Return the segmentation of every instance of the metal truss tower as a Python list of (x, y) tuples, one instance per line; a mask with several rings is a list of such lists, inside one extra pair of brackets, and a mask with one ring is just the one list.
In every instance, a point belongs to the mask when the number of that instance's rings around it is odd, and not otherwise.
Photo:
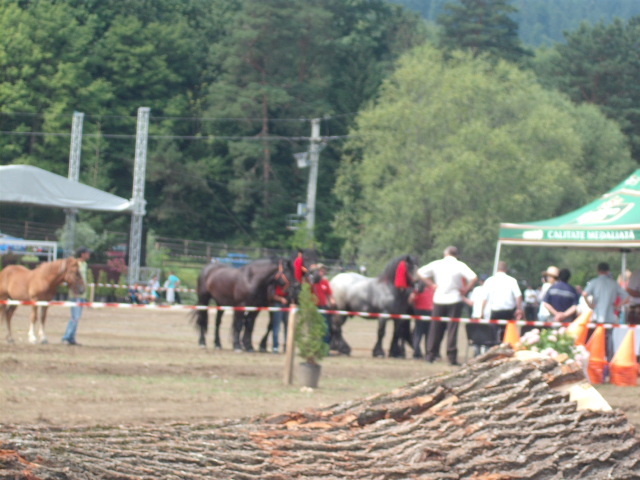
[[(75, 182), (79, 182), (80, 165), (82, 141), (82, 137), (84, 113), (74, 112), (72, 122), (72, 128), (70, 150), (68, 179)], [(65, 243), (64, 245), (65, 257), (73, 256), (75, 242), (75, 232), (77, 213), (78, 210), (74, 208), (65, 209), (66, 216), (65, 227)]]
[(133, 208), (130, 232), (128, 273), (128, 281), (130, 285), (140, 280), (141, 249), (142, 237), (142, 223), (145, 212), (146, 202), (144, 198), (148, 135), (150, 107), (140, 107), (138, 111), (133, 185), (132, 198)]
[(312, 129), (310, 142), (310, 168), (307, 193), (307, 225), (311, 238), (314, 239), (314, 232), (316, 212), (316, 198), (320, 148), (320, 118), (312, 119)]

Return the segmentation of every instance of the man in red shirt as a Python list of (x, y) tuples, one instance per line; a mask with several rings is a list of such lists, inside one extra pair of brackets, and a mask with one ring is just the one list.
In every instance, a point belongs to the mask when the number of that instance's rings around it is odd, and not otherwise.
[[(319, 309), (328, 309), (336, 305), (334, 300), (330, 284), (326, 276), (326, 266), (320, 263), (314, 266), (313, 271), (313, 275), (312, 292), (315, 296), (316, 304)], [(325, 343), (330, 343), (331, 333), (331, 315), (323, 312), (327, 325), (327, 334), (325, 338)]]
[(308, 272), (307, 268), (304, 266), (303, 249), (298, 249), (296, 258), (294, 260), (293, 265), (294, 271), (294, 275), (296, 279), (299, 283), (302, 283), (304, 275), (306, 275)]
[[(411, 294), (409, 299), (414, 315), (425, 316), (431, 316), (433, 308), (433, 301), (434, 287), (426, 284), (422, 280), (415, 283), (415, 289)], [(414, 359), (423, 359), (420, 344), (422, 338), (424, 335), (425, 353), (427, 350), (427, 342), (430, 324), (430, 320), (424, 320), (416, 319), (413, 334), (413, 341)]]

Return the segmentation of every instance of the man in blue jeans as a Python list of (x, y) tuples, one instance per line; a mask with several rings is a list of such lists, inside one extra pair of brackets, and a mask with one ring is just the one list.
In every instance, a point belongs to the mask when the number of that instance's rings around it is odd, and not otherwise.
[[(71, 315), (64, 335), (62, 338), (62, 342), (68, 345), (79, 345), (76, 340), (76, 333), (78, 325), (82, 312), (82, 306), (71, 307)], [(76, 253), (76, 257), (78, 260), (78, 267), (85, 286), (88, 284), (87, 277), (88, 267), (87, 262), (90, 258), (91, 252), (87, 247), (80, 247)], [(73, 291), (70, 287), (69, 296), (69, 300), (81, 303), (86, 301), (84, 294), (85, 290), (81, 291)]]

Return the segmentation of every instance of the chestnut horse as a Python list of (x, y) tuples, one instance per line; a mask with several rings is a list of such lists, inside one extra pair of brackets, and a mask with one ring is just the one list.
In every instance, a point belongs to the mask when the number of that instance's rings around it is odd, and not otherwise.
[[(11, 265), (4, 268), (0, 273), (0, 300), (39, 301), (50, 301), (56, 293), (58, 286), (63, 282), (67, 282), (72, 289), (80, 293), (84, 291), (86, 287), (78, 268), (78, 260), (74, 258), (69, 258), (43, 263), (33, 270), (20, 265)], [(11, 328), (11, 319), (18, 305), (8, 305), (0, 304), (0, 318), (5, 317), (8, 332), (7, 341), (13, 343)], [(34, 344), (38, 341), (35, 332), (35, 326), (38, 319), (38, 305), (33, 305), (30, 321), (29, 342)], [(41, 306), (39, 335), (40, 343), (47, 343), (44, 330), (48, 306)]]
[[(259, 259), (237, 268), (226, 264), (214, 263), (205, 266), (199, 276), (197, 285), (198, 305), (207, 306), (212, 298), (220, 306), (247, 307), (245, 306), (268, 307), (270, 300), (269, 296), (270, 288), (277, 283), (281, 285), (286, 291), (295, 287), (296, 281), (294, 277), (292, 262), (286, 259)], [(259, 312), (236, 310), (234, 314), (233, 329), (233, 350), (250, 352), (254, 351), (252, 344), (252, 334), (255, 320)], [(197, 318), (197, 324), (200, 330), (199, 345), (205, 347), (205, 337), (208, 326), (208, 310), (199, 310), (193, 313)], [(223, 310), (217, 310), (214, 343), (215, 348), (221, 348), (219, 333)], [(240, 334), (244, 328), (243, 338), (241, 343)]]

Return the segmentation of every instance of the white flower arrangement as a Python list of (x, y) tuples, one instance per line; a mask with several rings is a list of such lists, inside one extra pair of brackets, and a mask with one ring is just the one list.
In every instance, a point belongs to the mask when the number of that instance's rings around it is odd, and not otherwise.
[(566, 330), (565, 326), (558, 329), (546, 329), (542, 330), (536, 329), (527, 332), (523, 335), (517, 348), (519, 350), (530, 350), (551, 358), (555, 360), (559, 363), (566, 363), (577, 362), (581, 367), (586, 368), (589, 358), (589, 353), (583, 345), (575, 345), (575, 337)]

